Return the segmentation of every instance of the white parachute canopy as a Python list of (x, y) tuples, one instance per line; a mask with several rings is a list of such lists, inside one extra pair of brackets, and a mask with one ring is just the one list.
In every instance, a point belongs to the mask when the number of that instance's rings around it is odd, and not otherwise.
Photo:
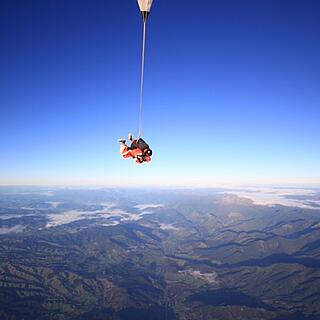
[(148, 13), (150, 12), (153, 0), (137, 0), (139, 7), (141, 12), (148, 12)]

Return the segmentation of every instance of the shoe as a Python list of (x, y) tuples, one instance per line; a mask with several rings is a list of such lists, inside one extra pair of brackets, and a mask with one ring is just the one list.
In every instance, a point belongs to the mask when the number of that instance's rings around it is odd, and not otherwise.
[(128, 135), (128, 140), (133, 141), (133, 136), (130, 132)]
[(126, 139), (119, 139), (118, 142), (121, 143), (125, 143), (126, 141)]

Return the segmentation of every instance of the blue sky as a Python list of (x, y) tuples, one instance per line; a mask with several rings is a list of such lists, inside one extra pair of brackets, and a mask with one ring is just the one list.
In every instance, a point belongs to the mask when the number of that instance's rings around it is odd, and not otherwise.
[(121, 159), (117, 139), (138, 131), (139, 87), (141, 39), (141, 17), (135, 0), (112, 1), (98, 0), (2, 0), (0, 6), (0, 39), (1, 43), (0, 78), (0, 184), (118, 184), (211, 185), (228, 183), (243, 184), (254, 183), (297, 184), (320, 183), (320, 18), (320, 2), (315, 0), (221, 1), (205, 0), (200, 3), (192, 1), (155, 0), (149, 22), (146, 67), (144, 137), (155, 151), (152, 165), (137, 166), (133, 161)]

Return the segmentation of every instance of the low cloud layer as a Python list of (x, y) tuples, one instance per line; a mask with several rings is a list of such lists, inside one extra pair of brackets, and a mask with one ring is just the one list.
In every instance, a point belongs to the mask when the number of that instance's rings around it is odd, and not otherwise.
[(0, 235), (3, 234), (16, 233), (23, 232), (25, 228), (25, 226), (19, 224), (17, 225), (16, 225), (12, 227), (1, 227), (0, 230)]
[(242, 198), (246, 198), (252, 200), (254, 204), (271, 206), (274, 205), (281, 205), (291, 207), (296, 207), (312, 209), (319, 209), (320, 203), (320, 195), (316, 191), (312, 189), (282, 188), (246, 188), (245, 190), (241, 189), (228, 192), (236, 195)]

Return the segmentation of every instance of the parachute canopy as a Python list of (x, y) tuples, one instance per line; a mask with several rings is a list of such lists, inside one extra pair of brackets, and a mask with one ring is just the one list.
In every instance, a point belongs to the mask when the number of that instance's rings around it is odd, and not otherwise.
[(139, 7), (141, 12), (148, 12), (148, 13), (150, 12), (153, 0), (137, 0), (138, 2)]

